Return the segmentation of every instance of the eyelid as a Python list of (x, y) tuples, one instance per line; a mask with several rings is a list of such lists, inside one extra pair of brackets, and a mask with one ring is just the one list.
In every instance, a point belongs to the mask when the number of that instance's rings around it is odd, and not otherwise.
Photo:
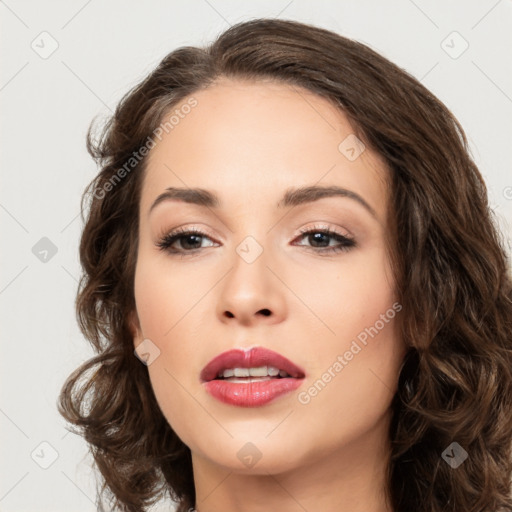
[(171, 229), (163, 229), (157, 232), (157, 239), (161, 239), (166, 236), (172, 236), (177, 235), (183, 233), (187, 233), (191, 231), (201, 235), (205, 235), (213, 241), (220, 241), (217, 239), (222, 238), (212, 234), (212, 233), (208, 228), (200, 227), (196, 225), (192, 224), (192, 225), (185, 224)]
[(316, 223), (312, 226), (308, 226), (299, 230), (300, 234), (308, 233), (315, 230), (322, 231), (330, 231), (349, 239), (353, 239), (354, 235), (349, 231), (345, 229), (341, 231), (339, 227), (331, 225), (331, 224), (327, 222), (323, 224)]

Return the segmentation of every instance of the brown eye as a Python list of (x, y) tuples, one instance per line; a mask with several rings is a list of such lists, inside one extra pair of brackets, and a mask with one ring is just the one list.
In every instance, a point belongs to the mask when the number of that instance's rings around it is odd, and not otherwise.
[[(156, 244), (161, 250), (165, 250), (174, 253), (179, 253), (194, 252), (204, 247), (201, 242), (204, 240), (211, 240), (205, 233), (195, 229), (181, 229), (162, 236)], [(179, 247), (175, 247), (177, 243)]]
[(313, 228), (315, 229), (303, 230), (302, 229), (300, 239), (305, 239), (309, 242), (309, 247), (313, 249), (319, 249), (315, 252), (328, 253), (350, 250), (349, 249), (356, 246), (356, 243), (354, 239), (350, 238), (329, 229), (321, 229)]

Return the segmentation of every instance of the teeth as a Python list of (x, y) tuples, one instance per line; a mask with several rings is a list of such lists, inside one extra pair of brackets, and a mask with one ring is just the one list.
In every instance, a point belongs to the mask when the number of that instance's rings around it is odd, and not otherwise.
[(222, 372), (219, 373), (219, 377), (227, 378), (234, 377), (264, 377), (268, 376), (273, 377), (277, 377), (278, 375), (282, 377), (288, 377), (289, 375), (286, 371), (270, 366), (260, 366), (262, 367), (246, 368), (238, 368), (226, 369)]
[(249, 372), (250, 376), (263, 377), (267, 376), (267, 366), (261, 366), (263, 367), (251, 368), (250, 367)]

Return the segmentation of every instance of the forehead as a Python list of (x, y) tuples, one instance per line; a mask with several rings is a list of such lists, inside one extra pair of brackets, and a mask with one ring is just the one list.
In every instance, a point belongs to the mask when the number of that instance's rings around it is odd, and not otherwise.
[(357, 145), (355, 131), (344, 114), (325, 98), (299, 87), (273, 82), (254, 82), (224, 79), (219, 82), (192, 95), (196, 106), (180, 110), (189, 98), (176, 105), (168, 115), (174, 115), (172, 127), (158, 141), (149, 154), (141, 201), (141, 211), (148, 211), (152, 201), (168, 187), (198, 187), (215, 191), (220, 198), (233, 206), (251, 203), (261, 207), (262, 201), (275, 206), (286, 189), (312, 185), (338, 185), (354, 191), (365, 198), (374, 208), (381, 219), (385, 217), (386, 167), (378, 155), (366, 147), (357, 158), (353, 158), (363, 147)]

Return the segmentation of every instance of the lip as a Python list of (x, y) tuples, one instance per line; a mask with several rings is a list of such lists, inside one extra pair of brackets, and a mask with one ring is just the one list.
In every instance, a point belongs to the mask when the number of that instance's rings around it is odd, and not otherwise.
[(273, 366), (285, 371), (291, 376), (295, 378), (302, 378), (305, 374), (304, 370), (293, 363), (285, 357), (271, 350), (261, 347), (255, 347), (247, 351), (240, 349), (233, 349), (222, 353), (213, 359), (205, 366), (201, 372), (200, 377), (203, 382), (207, 382), (216, 378), (220, 371), (236, 367), (241, 368), (247, 368), (265, 366)]
[[(205, 386), (205, 390), (211, 395), (222, 402), (241, 407), (255, 407), (264, 405), (284, 394), (291, 392), (303, 383), (305, 375), (305, 371), (285, 357), (271, 350), (261, 347), (256, 347), (247, 351), (235, 349), (224, 352), (213, 359), (204, 367), (200, 374), (201, 383)], [(288, 373), (290, 377), (243, 383), (223, 380), (215, 380), (220, 371), (231, 368), (248, 368), (261, 366), (273, 366)]]

